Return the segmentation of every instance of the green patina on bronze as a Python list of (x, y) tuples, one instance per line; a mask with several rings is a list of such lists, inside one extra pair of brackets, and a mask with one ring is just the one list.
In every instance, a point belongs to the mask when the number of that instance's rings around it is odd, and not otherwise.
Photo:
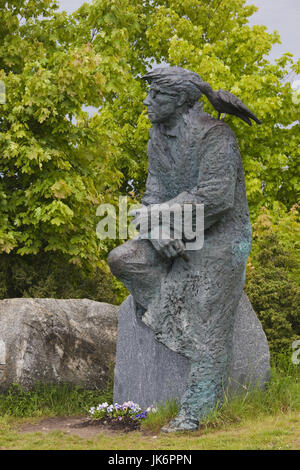
[[(201, 105), (198, 101), (201, 96), (201, 78), (193, 72), (177, 67), (166, 67), (153, 70), (144, 77), (150, 84), (150, 90), (145, 101), (152, 124), (148, 146), (149, 166), (146, 190), (143, 200), (144, 212), (150, 209), (153, 204), (205, 204), (204, 223), (205, 228), (204, 245), (200, 250), (185, 251), (189, 261), (182, 256), (186, 240), (169, 240), (165, 241), (138, 239), (131, 240), (116, 248), (109, 255), (110, 270), (128, 287), (135, 301), (136, 313), (143, 323), (152, 329), (157, 340), (171, 350), (187, 358), (191, 363), (187, 387), (181, 399), (181, 407), (177, 418), (164, 430), (196, 429), (199, 423), (222, 397), (228, 376), (228, 366), (231, 356), (234, 315), (241, 297), (245, 278), (245, 266), (251, 247), (251, 230), (242, 161), (234, 134), (228, 125), (203, 112)], [(136, 214), (137, 226), (140, 214)]]

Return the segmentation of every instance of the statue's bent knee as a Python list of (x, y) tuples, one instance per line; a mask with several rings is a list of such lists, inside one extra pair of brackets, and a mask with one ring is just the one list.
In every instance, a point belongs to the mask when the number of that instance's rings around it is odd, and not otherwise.
[(109, 253), (108, 258), (108, 264), (110, 269), (113, 274), (117, 277), (123, 272), (124, 264), (124, 257), (123, 259), (124, 253), (124, 249), (122, 249), (122, 245), (115, 248)]
[[(125, 274), (125, 275), (133, 271), (133, 265), (138, 264), (147, 267), (149, 254), (148, 252), (150, 248), (142, 241), (130, 240), (125, 243), (117, 247), (110, 252), (108, 258), (108, 264), (110, 268), (112, 273), (117, 277), (119, 277)], [(147, 246), (148, 250), (145, 250)]]

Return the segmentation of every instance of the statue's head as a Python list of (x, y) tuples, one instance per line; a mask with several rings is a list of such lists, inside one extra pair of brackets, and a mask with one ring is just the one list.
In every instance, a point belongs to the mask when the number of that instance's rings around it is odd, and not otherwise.
[(171, 67), (156, 68), (149, 72), (142, 78), (150, 84), (150, 89), (144, 103), (148, 108), (148, 112), (149, 118), (152, 123), (158, 123), (167, 121), (175, 115), (183, 112), (194, 105), (198, 101), (202, 94), (198, 85), (203, 82), (201, 78), (197, 73), (175, 66)]

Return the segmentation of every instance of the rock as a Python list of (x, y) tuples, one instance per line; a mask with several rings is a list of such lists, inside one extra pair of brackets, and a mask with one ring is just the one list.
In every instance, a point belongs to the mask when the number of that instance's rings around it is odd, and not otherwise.
[(85, 299), (64, 300), (19, 298), (0, 301), (0, 391), (6, 391), (12, 383), (17, 383), (26, 389), (32, 388), (37, 381), (44, 383), (67, 383), (84, 387), (90, 389), (100, 388), (104, 386), (107, 380), (110, 367), (114, 364), (117, 330), (118, 306), (93, 301)]
[(256, 386), (263, 388), (270, 378), (270, 356), (268, 342), (260, 321), (259, 321), (246, 294), (244, 292), (239, 303), (235, 318), (232, 349), (232, 358), (230, 368), (228, 388), (231, 393), (238, 392), (245, 389), (244, 387), (249, 385)]
[(117, 347), (117, 354), (114, 381), (114, 402), (122, 403), (125, 401), (131, 400), (143, 407), (147, 407), (155, 402), (162, 403), (169, 398), (180, 398), (186, 387), (186, 383), (189, 370), (189, 360), (182, 356), (170, 350), (160, 343), (155, 340), (152, 330), (145, 325), (135, 314), (132, 296), (129, 296), (121, 306), (120, 310), (119, 319)]
[[(190, 363), (188, 359), (170, 350), (155, 340), (152, 330), (136, 317), (132, 298), (130, 295), (121, 306), (119, 317), (117, 352), (114, 387), (114, 402), (122, 403), (131, 399), (143, 408), (155, 403), (163, 403), (168, 399), (175, 399), (180, 400), (186, 388), (187, 381), (190, 368)], [(269, 379), (270, 361), (268, 343), (260, 322), (257, 317), (245, 293), (240, 300), (236, 314), (233, 337), (233, 346), (228, 385), (230, 395), (243, 390), (250, 385), (263, 387)]]

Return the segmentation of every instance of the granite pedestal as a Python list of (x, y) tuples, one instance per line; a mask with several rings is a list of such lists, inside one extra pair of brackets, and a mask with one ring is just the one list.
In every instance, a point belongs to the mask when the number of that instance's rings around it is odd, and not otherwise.
[[(114, 387), (114, 402), (122, 403), (131, 399), (143, 408), (155, 403), (162, 404), (168, 399), (175, 399), (180, 400), (186, 388), (190, 365), (190, 361), (185, 357), (170, 350), (156, 340), (152, 330), (146, 326), (136, 315), (133, 299), (130, 295), (121, 306), (119, 313), (117, 350)], [(229, 371), (229, 378), (226, 393), (232, 395), (254, 386), (263, 387), (269, 379), (270, 373), (270, 358), (267, 340), (261, 325), (245, 293), (243, 293), (236, 312), (233, 335), (232, 355)]]

